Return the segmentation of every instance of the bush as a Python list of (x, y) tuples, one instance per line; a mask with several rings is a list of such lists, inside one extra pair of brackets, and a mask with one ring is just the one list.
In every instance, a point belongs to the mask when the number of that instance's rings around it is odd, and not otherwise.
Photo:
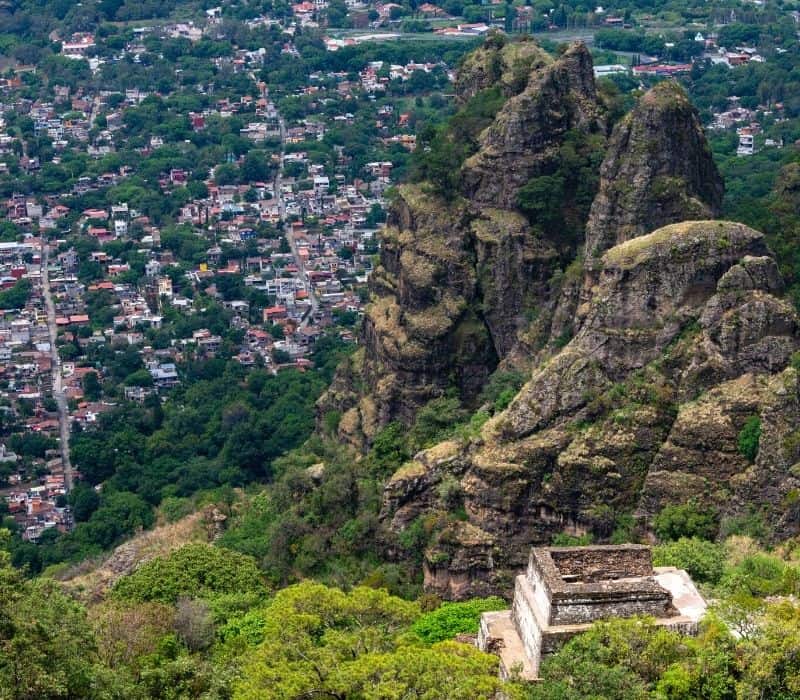
[(571, 535), (565, 532), (553, 534), (551, 541), (552, 546), (564, 547), (577, 546), (585, 546), (593, 544), (594, 539), (593, 535), (589, 533), (578, 536)]
[(655, 566), (674, 566), (681, 569), (685, 569), (694, 580), (707, 583), (715, 584), (721, 579), (724, 569), (725, 552), (723, 546), (698, 538), (687, 538), (683, 537), (674, 542), (656, 546), (653, 550), (653, 562)]
[(761, 432), (761, 422), (759, 416), (755, 415), (748, 418), (738, 436), (738, 450), (749, 462), (753, 463), (758, 453), (759, 443)]
[(205, 544), (190, 544), (176, 550), (166, 557), (159, 557), (143, 565), (133, 573), (119, 580), (114, 587), (112, 593), (115, 598), (134, 602), (153, 601), (173, 603), (182, 597), (194, 598), (217, 594), (264, 590), (261, 575), (253, 558), (239, 553)]
[(692, 500), (684, 504), (674, 504), (665, 506), (655, 518), (653, 524), (653, 529), (661, 541), (673, 541), (682, 538), (698, 538), (710, 540), (715, 537), (718, 527), (716, 511)]
[(481, 394), (480, 399), (483, 403), (490, 403), (494, 413), (504, 410), (510, 403), (519, 391), (524, 383), (525, 377), (523, 373), (516, 370), (506, 371), (502, 371), (498, 370), (491, 375)]
[(498, 597), (479, 598), (464, 602), (444, 604), (434, 611), (424, 614), (414, 622), (410, 630), (420, 639), (427, 644), (431, 644), (452, 639), (459, 634), (472, 634), (477, 633), (481, 613), (496, 610), (501, 610), (507, 608), (507, 603)]
[(450, 435), (454, 427), (465, 418), (465, 412), (461, 407), (458, 398), (440, 397), (430, 401), (418, 412), (414, 426), (411, 432), (412, 442), (420, 448), (428, 447)]
[(755, 553), (742, 559), (739, 563), (729, 569), (722, 578), (720, 585), (725, 591), (753, 596), (762, 597), (774, 595), (796, 595), (800, 590), (800, 567), (786, 562), (776, 556), (764, 553)]
[(199, 651), (207, 648), (213, 643), (216, 631), (209, 606), (205, 601), (196, 599), (179, 598), (174, 621), (175, 630), (179, 637), (191, 651)]
[(192, 500), (188, 498), (182, 498), (171, 496), (163, 500), (159, 508), (159, 512), (168, 523), (174, 523), (190, 514), (194, 511), (194, 506)]

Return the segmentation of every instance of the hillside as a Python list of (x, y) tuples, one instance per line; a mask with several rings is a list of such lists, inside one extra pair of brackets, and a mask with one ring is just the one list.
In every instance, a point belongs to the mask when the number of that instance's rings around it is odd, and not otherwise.
[[(689, 502), (712, 514), (715, 532), (730, 533), (749, 518), (778, 541), (798, 534), (796, 449), (798, 316), (784, 298), (780, 272), (762, 234), (738, 223), (712, 220), (720, 213), (723, 187), (695, 109), (679, 85), (665, 80), (642, 95), (631, 112), (611, 125), (608, 97), (596, 89), (589, 52), (578, 43), (550, 61), (526, 54), (527, 81), (502, 78), (521, 71), (520, 51), (490, 44), (467, 63), (458, 83), (464, 107), (421, 159), (423, 180), (397, 188), (361, 334), (361, 349), (341, 366), (330, 390), (317, 402), (320, 416), (336, 412), (339, 438), (363, 450), (395, 423), (414, 429), (422, 412), (457, 398), (463, 410), (486, 424), (416, 455), (385, 484), (380, 520), (392, 539), (428, 521), (424, 564), (426, 589), (451, 597), (502, 592), (512, 572), (524, 566), (528, 548), (566, 533), (598, 539), (647, 537), (662, 509)], [(441, 181), (437, 162), (486, 96), (486, 65), (494, 66), (503, 97), (498, 109), (474, 133), (474, 147), (461, 152), (459, 176)], [(491, 378), (515, 373), (524, 383), (515, 397), (513, 388), (499, 410), (485, 403)]]
[[(0, 471), (0, 700), (399, 700), (735, 700), (800, 698), (800, 165), (791, 162), (755, 208), (766, 223), (731, 215), (712, 132), (688, 95), (717, 70), (698, 61), (682, 84), (636, 73), (596, 79), (594, 61), (618, 59), (579, 43), (560, 46), (490, 31), (480, 48), (474, 38), (363, 43), (324, 35), (348, 21), (423, 29), (437, 6), (249, 3), (48, 3), (0, 2), (0, 51), (37, 66), (0, 77), (0, 148), (5, 282)], [(540, 628), (541, 617), (560, 622), (545, 635), (495, 636), (478, 627), (482, 612), (503, 620), (532, 545), (556, 545), (542, 561), (550, 572), (516, 589), (515, 611), (538, 599), (516, 628)], [(692, 31), (675, 41), (622, 28), (598, 32), (603, 42), (626, 40), (634, 52), (655, 44), (684, 61), (704, 50)], [(584, 15), (599, 27), (605, 13), (521, 4), (516, 23), (573, 26)], [(501, 645), (514, 657), (524, 641), (547, 654), (535, 684), (495, 656)], [(687, 602), (660, 589), (656, 566), (709, 603), (704, 619), (679, 615)], [(468, 3), (444, 8), (477, 19), (516, 7)], [(764, 187), (739, 167), (735, 192)], [(756, 81), (744, 87), (748, 105), (766, 89)], [(57, 409), (71, 440), (56, 442)], [(726, 24), (719, 36), (740, 37), (742, 30)]]

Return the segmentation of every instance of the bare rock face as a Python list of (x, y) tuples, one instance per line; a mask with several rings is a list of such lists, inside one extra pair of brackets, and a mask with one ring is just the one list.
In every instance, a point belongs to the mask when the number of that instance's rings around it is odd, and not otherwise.
[(517, 192), (534, 176), (545, 174), (554, 166), (559, 147), (566, 133), (574, 129), (590, 132), (598, 132), (604, 129), (601, 110), (597, 101), (591, 56), (583, 43), (571, 46), (558, 60), (533, 72), (524, 91), (509, 100), (499, 112), (493, 124), (481, 135), (481, 149), (464, 164), (463, 172), (465, 193), (474, 203), (513, 210), (517, 205)]
[[(725, 517), (735, 517), (760, 507), (765, 497), (781, 504), (798, 488), (800, 437), (794, 437), (798, 404), (797, 371), (787, 366), (800, 344), (797, 316), (791, 306), (777, 297), (782, 285), (761, 233), (740, 224), (716, 221), (677, 223), (608, 249), (593, 272), (587, 298), (578, 313), (576, 335), (560, 352), (539, 367), (505, 412), (487, 422), (479, 438), (459, 447), (449, 442), (446, 460), (417, 455), (414, 468), (395, 476), (383, 513), (385, 523), (396, 531), (421, 514), (447, 511), (438, 494), (442, 479), (457, 480), (468, 521), (446, 527), (431, 544), (425, 564), (429, 588), (443, 595), (461, 596), (501, 589), (532, 544), (546, 543), (558, 532), (609, 537), (620, 515), (637, 515), (644, 524), (665, 505), (695, 497)], [(752, 465), (738, 450), (738, 435), (749, 416), (761, 415), (763, 447)], [(800, 508), (772, 516), (782, 533), (800, 530)]]
[(685, 220), (715, 218), (720, 212), (724, 188), (695, 110), (682, 88), (676, 82), (666, 81), (654, 87), (641, 98), (636, 108), (615, 126), (601, 170), (600, 189), (593, 203), (586, 231), (586, 254), (589, 259), (597, 259), (609, 248), (668, 224)]
[(522, 437), (585, 405), (587, 394), (619, 381), (653, 361), (715, 293), (717, 280), (745, 255), (766, 253), (763, 235), (739, 223), (703, 221), (674, 224), (611, 249), (601, 258), (600, 269), (591, 279), (590, 300), (577, 310), (578, 332), (560, 353), (538, 370), (510, 406), (503, 423), (503, 431), (510, 438)]
[(536, 306), (537, 300), (545, 299), (549, 291), (548, 281), (559, 258), (557, 250), (545, 237), (532, 230), (526, 218), (519, 213), (500, 209), (486, 208), (471, 224), (470, 233), (474, 241), (477, 281), (481, 291), (483, 312), (497, 355), (502, 358), (511, 352), (517, 342), (517, 332), (525, 323), (525, 311)]
[[(388, 224), (383, 233), (380, 264), (370, 279), (371, 300), (362, 327), (360, 352), (341, 367), (331, 387), (318, 404), (319, 420), (333, 410), (342, 415), (338, 436), (357, 447), (367, 446), (378, 429), (395, 419), (410, 425), (419, 407), (453, 388), (467, 404), (474, 399), (500, 360), (510, 354), (531, 310), (541, 305), (550, 292), (549, 282), (562, 252), (516, 208), (516, 189), (541, 169), (555, 163), (568, 131), (590, 132), (602, 127), (601, 108), (596, 99), (591, 58), (583, 44), (574, 46), (555, 62), (531, 41), (500, 46), (490, 44), (470, 55), (461, 71), (456, 91), (463, 100), (499, 80), (506, 94), (513, 94), (482, 138), (479, 153), (464, 166), (464, 191), (485, 177), (475, 175), (486, 165), (486, 186), (475, 184), (483, 195), (445, 200), (425, 184), (401, 186), (390, 207)], [(504, 153), (515, 161), (490, 164), (498, 138), (505, 143)]]
[(467, 224), (464, 202), (447, 203), (412, 186), (403, 186), (393, 207), (392, 224), (384, 231), (380, 265), (371, 279), (372, 302), (365, 318), (362, 334), (364, 348), (363, 379), (378, 408), (377, 423), (382, 425), (396, 418), (410, 422), (417, 408), (441, 393), (453, 382), (465, 398), (475, 395), (496, 364), (496, 356), (485, 324), (474, 311), (476, 275), (467, 238), (463, 234)]

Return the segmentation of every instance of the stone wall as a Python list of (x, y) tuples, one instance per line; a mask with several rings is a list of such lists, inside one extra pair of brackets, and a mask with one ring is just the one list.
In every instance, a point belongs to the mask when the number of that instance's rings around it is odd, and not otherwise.
[(609, 617), (624, 617), (640, 614), (668, 617), (674, 614), (670, 594), (653, 579), (653, 570), (649, 548), (641, 545), (553, 548), (532, 548), (526, 577), (544, 623), (551, 625), (582, 624)]
[(631, 545), (573, 548), (549, 548), (549, 554), (562, 578), (576, 576), (578, 580), (587, 582), (637, 576), (653, 575), (653, 568), (650, 547)]

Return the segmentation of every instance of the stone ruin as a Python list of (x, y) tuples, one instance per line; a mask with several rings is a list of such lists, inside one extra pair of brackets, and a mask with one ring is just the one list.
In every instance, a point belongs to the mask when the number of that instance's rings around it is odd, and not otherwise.
[(542, 657), (555, 651), (568, 639), (586, 630), (597, 620), (638, 615), (652, 616), (657, 624), (688, 634), (694, 634), (707, 606), (686, 571), (671, 567), (653, 567), (650, 547), (643, 545), (626, 545), (532, 548), (526, 572), (516, 577), (513, 602), (510, 610), (487, 612), (482, 615), (477, 643), (481, 650), (500, 656), (500, 676), (505, 679), (516, 673), (523, 680), (537, 680)]

